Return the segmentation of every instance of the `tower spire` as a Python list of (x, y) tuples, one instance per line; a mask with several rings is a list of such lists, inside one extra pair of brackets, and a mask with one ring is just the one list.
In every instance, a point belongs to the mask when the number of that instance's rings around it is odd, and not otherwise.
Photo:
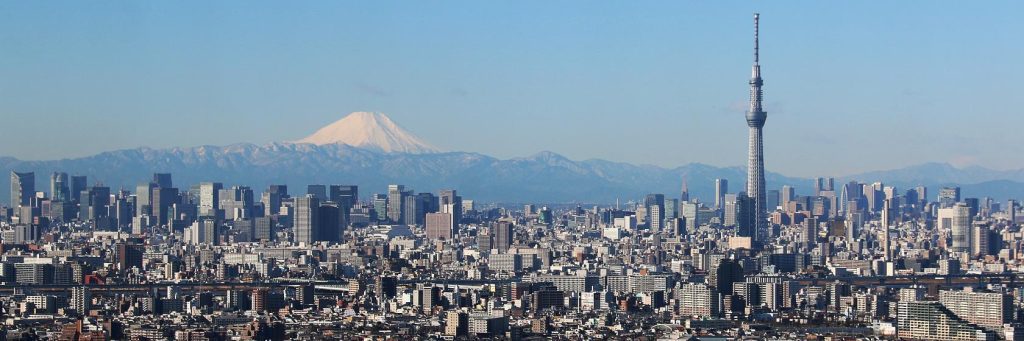
[(759, 63), (759, 13), (754, 13), (754, 63), (757, 64)]
[(762, 89), (763, 81), (760, 74), (759, 55), (759, 14), (754, 12), (754, 59), (751, 78), (749, 82), (750, 88), (750, 98), (749, 109), (746, 113), (746, 121), (749, 128), (748, 153), (748, 170), (746, 187), (748, 196), (752, 198), (754, 206), (753, 211), (755, 222), (751, 237), (758, 242), (762, 242), (767, 236), (768, 229), (766, 215), (767, 211), (766, 204), (764, 169), (762, 129), (766, 121), (767, 115), (762, 106), (763, 93)]

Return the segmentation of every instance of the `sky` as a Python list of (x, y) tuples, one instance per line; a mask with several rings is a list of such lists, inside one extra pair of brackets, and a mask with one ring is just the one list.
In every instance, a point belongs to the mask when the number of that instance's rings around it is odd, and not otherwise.
[(601, 159), (672, 167), (694, 162), (723, 166), (745, 165), (748, 133), (744, 119), (752, 54), (752, 13), (761, 12), (761, 60), (768, 120), (764, 129), (766, 169), (792, 176), (839, 176), (937, 161), (999, 169), (1024, 168), (1019, 131), (1024, 124), (1019, 81), (1024, 78), (1023, 1), (989, 1), (978, 7), (950, 1), (851, 2), (790, 1), (314, 1), (292, 2), (232, 1), (2, 1), (0, 9), (0, 156), (39, 160), (86, 156), (113, 149), (258, 143), (297, 140), (353, 111), (382, 111), (405, 128), (440, 148), (510, 158), (551, 150), (574, 159)]

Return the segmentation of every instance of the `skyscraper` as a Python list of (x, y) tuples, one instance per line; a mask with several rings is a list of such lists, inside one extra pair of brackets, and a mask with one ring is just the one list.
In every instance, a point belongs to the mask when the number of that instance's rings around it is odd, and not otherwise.
[(952, 251), (968, 252), (970, 248), (971, 242), (970, 238), (971, 218), (969, 214), (969, 208), (966, 204), (958, 203), (952, 207), (939, 209), (937, 222), (941, 231), (949, 231), (952, 238)]
[[(646, 210), (645, 220), (647, 224), (647, 226), (653, 230), (660, 230), (661, 225), (661, 221), (664, 217), (664, 212), (665, 198), (663, 194), (647, 194), (644, 200), (644, 206)], [(653, 211), (658, 211), (657, 215), (652, 214)]]
[(389, 185), (387, 197), (388, 198), (387, 207), (387, 216), (388, 220), (394, 223), (402, 223), (404, 215), (403, 209), (404, 197), (412, 194), (406, 191), (404, 185)]
[(746, 119), (749, 129), (747, 191), (748, 195), (754, 199), (755, 229), (755, 240), (767, 230), (767, 222), (765, 218), (766, 204), (762, 131), (767, 115), (762, 106), (762, 100), (763, 94), (762, 89), (763, 81), (760, 74), (759, 57), (759, 45), (758, 38), (759, 14), (754, 13), (754, 62), (752, 68), (752, 76), (750, 82), (750, 107), (746, 115)]
[(87, 177), (80, 175), (74, 175), (70, 177), (70, 196), (69, 200), (75, 202), (80, 202), (80, 194), (87, 186)]
[(51, 174), (50, 191), (51, 199), (57, 201), (65, 202), (70, 201), (70, 195), (69, 178), (67, 173), (59, 172), (55, 172)]
[(12, 207), (24, 206), (28, 207), (31, 203), (31, 199), (35, 194), (35, 183), (34, 172), (26, 172), (24, 173), (12, 171), (10, 179), (11, 179), (11, 200), (10, 202)]
[(715, 209), (721, 209), (723, 205), (724, 196), (728, 193), (728, 180), (720, 178), (715, 180)]
[(456, 190), (452, 189), (441, 190), (439, 194), (439, 206), (438, 208), (441, 213), (446, 213), (451, 214), (452, 226), (453, 232), (457, 234), (462, 215), (462, 198), (458, 195)]
[(213, 182), (204, 182), (200, 184), (200, 193), (199, 200), (200, 198), (199, 215), (202, 216), (216, 216), (216, 212), (219, 208), (219, 193), (223, 186), (221, 183)]
[(502, 221), (493, 226), (492, 234), (494, 235), (494, 246), (498, 249), (499, 253), (503, 253), (507, 251), (512, 244), (514, 237), (514, 225), (510, 222)]
[(295, 198), (295, 211), (294, 226), (295, 242), (310, 244), (317, 240), (320, 235), (320, 222), (319, 209), (320, 203), (318, 198), (313, 194), (307, 194), (306, 197)]
[(152, 182), (156, 184), (158, 187), (167, 188), (173, 188), (172, 181), (172, 175), (169, 173), (154, 173)]

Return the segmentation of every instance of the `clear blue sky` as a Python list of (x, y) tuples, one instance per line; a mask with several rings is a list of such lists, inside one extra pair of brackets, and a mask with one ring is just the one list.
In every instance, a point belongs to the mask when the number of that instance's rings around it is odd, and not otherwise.
[(1024, 78), (1024, 1), (991, 1), (971, 7), (957, 1), (840, 2), (522, 1), (353, 1), (349, 2), (167, 1), (2, 1), (0, 9), (0, 154), (25, 159), (48, 159), (89, 155), (110, 149), (296, 140), (352, 111), (381, 111), (429, 142), (446, 149), (479, 152), (505, 158), (551, 150), (575, 159), (594, 158), (671, 166), (694, 162), (728, 166), (744, 164), (747, 133), (743, 116), (751, 58), (751, 13), (762, 12), (762, 59), (768, 117), (765, 133), (766, 168), (795, 176), (840, 175), (934, 161), (1001, 169), (1024, 167), (1019, 131), (1024, 124), (1020, 83)]

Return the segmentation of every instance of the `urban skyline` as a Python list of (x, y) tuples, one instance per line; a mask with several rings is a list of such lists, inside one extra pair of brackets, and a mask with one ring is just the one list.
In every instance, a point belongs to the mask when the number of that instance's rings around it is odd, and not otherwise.
[[(840, 149), (821, 156), (792, 148), (776, 136), (799, 136), (809, 128), (787, 123), (785, 105), (794, 94), (771, 86), (773, 102), (765, 102), (761, 38), (775, 36), (776, 18), (753, 11), (753, 59), (744, 119), (733, 113), (728, 125), (707, 125), (716, 144), (735, 146), (717, 151), (716, 160), (739, 158), (746, 140), (747, 167), (717, 167), (695, 164), (670, 169), (597, 160), (575, 161), (550, 151), (504, 160), (473, 152), (445, 152), (445, 144), (470, 134), (448, 134), (438, 146), (413, 134), (384, 113), (356, 111), (291, 142), (109, 151), (86, 158), (40, 161), (0, 158), (0, 168), (7, 176), (0, 212), (0, 340), (176, 340), (199, 341), (404, 339), (413, 340), (721, 340), (725, 339), (994, 341), (1024, 339), (1024, 206), (1024, 170), (997, 172), (978, 167), (958, 169), (936, 164), (844, 177), (789, 178), (767, 170), (766, 166), (794, 164), (778, 155), (795, 154), (807, 162), (834, 165), (831, 159), (851, 156)], [(764, 43), (767, 70), (787, 69), (774, 52), (792, 58), (786, 38)], [(157, 137), (165, 132), (202, 137), (201, 130), (177, 129), (157, 119), (135, 127)], [(61, 126), (34, 133), (47, 143), (61, 140)], [(157, 13), (166, 4), (132, 5), (127, 10)], [(490, 136), (512, 146), (536, 136), (524, 131), (516, 140)], [(672, 142), (673, 156), (702, 145)], [(363, 91), (390, 98), (389, 91), (364, 84)], [(634, 144), (634, 154), (667, 152)], [(891, 141), (882, 131), (870, 131), (862, 136)], [(492, 119), (495, 129), (524, 130)], [(876, 154), (900, 154), (897, 144)], [(635, 118), (649, 127), (666, 123)], [(432, 124), (461, 127), (442, 118)], [(283, 48), (292, 53), (306, 50), (296, 45)], [(665, 146), (653, 137), (641, 141)]]

